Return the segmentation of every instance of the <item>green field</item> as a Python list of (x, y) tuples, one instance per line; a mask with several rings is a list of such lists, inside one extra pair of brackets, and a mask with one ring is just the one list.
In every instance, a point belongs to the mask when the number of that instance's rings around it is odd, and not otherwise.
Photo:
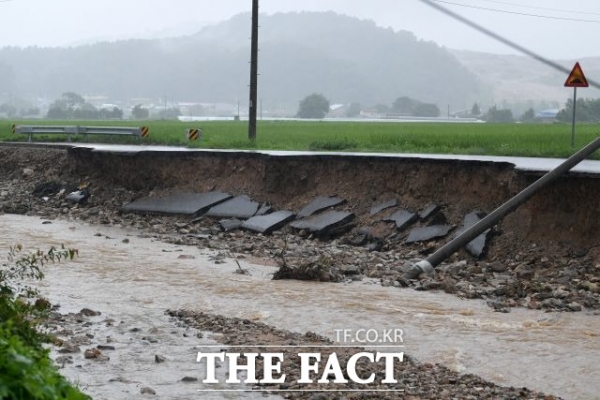
[[(144, 139), (91, 135), (85, 141), (119, 143), (134, 143), (178, 145), (202, 148), (229, 149), (235, 148), (244, 149), (339, 151), (410, 153), (426, 153), (552, 157), (565, 157), (570, 156), (571, 126), (567, 124), (480, 124), (446, 123), (400, 123), (334, 122), (258, 121), (257, 138), (254, 144), (247, 139), (247, 122), (230, 122), (128, 121), (101, 122), (96, 121), (0, 121), (0, 141), (27, 141), (26, 135), (12, 135), (12, 123), (30, 125), (149, 126), (150, 137)], [(575, 141), (576, 151), (600, 135), (600, 124), (582, 124), (577, 126)], [(204, 133), (202, 141), (190, 142), (185, 137), (186, 128), (202, 128)], [(66, 137), (55, 135), (34, 135), (34, 141), (66, 141)], [(84, 142), (84, 137), (76, 137), (73, 141)], [(600, 158), (596, 153), (594, 158)]]

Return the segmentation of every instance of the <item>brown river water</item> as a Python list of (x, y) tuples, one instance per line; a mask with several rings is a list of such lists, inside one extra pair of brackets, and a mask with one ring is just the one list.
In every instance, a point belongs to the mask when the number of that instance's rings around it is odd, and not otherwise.
[[(250, 271), (251, 275), (234, 274), (237, 264), (229, 257), (222, 265), (214, 262), (215, 251), (169, 244), (138, 236), (138, 232), (107, 226), (93, 226), (75, 221), (54, 221), (45, 225), (40, 218), (0, 214), (0, 249), (8, 250), (10, 244), (21, 243), (28, 249), (44, 249), (62, 244), (79, 249), (79, 256), (75, 261), (47, 267), (40, 289), (52, 302), (61, 304), (61, 312), (76, 312), (84, 307), (103, 312), (97, 321), (112, 318), (119, 322), (109, 329), (97, 323), (95, 338), (110, 336), (117, 350), (108, 362), (84, 361), (66, 366), (61, 371), (97, 399), (118, 399), (141, 398), (140, 387), (150, 386), (163, 398), (183, 399), (200, 397), (196, 392), (200, 384), (180, 383), (181, 377), (198, 375), (195, 345), (216, 343), (207, 334), (202, 340), (190, 335), (183, 337), (184, 328), (177, 328), (164, 314), (164, 310), (183, 308), (261, 321), (276, 327), (301, 332), (312, 331), (335, 339), (335, 329), (403, 329), (405, 352), (424, 362), (440, 363), (460, 372), (476, 374), (504, 386), (526, 387), (571, 399), (600, 399), (600, 317), (585, 313), (552, 313), (514, 308), (510, 314), (496, 313), (482, 301), (461, 299), (451, 295), (380, 286), (369, 281), (338, 284), (269, 280), (275, 268), (251, 264), (240, 258), (241, 266)], [(147, 332), (151, 327), (158, 343), (150, 343), (130, 332), (135, 326)], [(242, 393), (220, 393), (213, 398), (242, 398)], [(154, 364), (154, 354), (164, 355), (168, 362)], [(265, 398), (258, 394), (244, 394), (245, 398)]]

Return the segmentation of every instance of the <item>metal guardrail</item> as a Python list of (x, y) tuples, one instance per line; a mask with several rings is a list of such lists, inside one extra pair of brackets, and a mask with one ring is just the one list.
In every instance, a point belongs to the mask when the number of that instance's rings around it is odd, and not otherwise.
[(13, 125), (12, 130), (12, 134), (24, 134), (28, 135), (28, 141), (31, 142), (34, 134), (62, 134), (67, 135), (67, 140), (70, 142), (73, 135), (82, 135), (86, 136), (91, 134), (98, 135), (121, 135), (141, 137), (145, 137), (149, 136), (149, 129), (146, 127), (109, 127), (87, 126), (41, 126), (19, 125)]

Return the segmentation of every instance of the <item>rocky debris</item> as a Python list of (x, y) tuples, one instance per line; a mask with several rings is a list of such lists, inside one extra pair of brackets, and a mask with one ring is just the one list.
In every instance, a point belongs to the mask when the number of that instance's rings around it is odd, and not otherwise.
[(161, 363), (166, 361), (166, 358), (163, 356), (157, 354), (156, 356), (155, 354), (155, 362), (157, 363)]
[(232, 219), (220, 219), (219, 223), (223, 231), (227, 232), (236, 230), (242, 227), (243, 221), (239, 219), (235, 218), (230, 218)]
[(343, 280), (342, 275), (334, 264), (333, 259), (322, 256), (316, 259), (305, 261), (296, 265), (294, 264), (282, 263), (278, 271), (273, 276), (273, 280), (291, 279), (300, 280), (307, 280), (327, 282), (339, 282)]
[(93, 316), (97, 316), (101, 315), (101, 312), (98, 312), (87, 308), (83, 308), (80, 312), (81, 315), (90, 317)]
[(142, 387), (140, 391), (141, 394), (144, 395), (156, 395), (156, 391), (153, 389), (149, 387)]
[(371, 216), (375, 215), (389, 208), (394, 207), (398, 205), (398, 200), (396, 199), (391, 199), (381, 203), (373, 205), (371, 208), (370, 213)]
[(32, 193), (37, 198), (51, 197), (65, 192), (69, 193), (77, 190), (77, 185), (64, 184), (53, 181), (49, 182), (44, 182), (35, 186)]
[(73, 357), (71, 356), (58, 356), (60, 357), (56, 357), (55, 362), (63, 367), (64, 367), (65, 364), (72, 364), (73, 362)]
[(102, 350), (100, 350), (96, 348), (89, 348), (91, 349), (86, 349), (84, 352), (84, 358), (87, 359), (108, 360), (109, 358), (103, 355), (101, 351)]
[[(271, 346), (281, 345), (281, 348), (269, 348), (270, 351), (283, 353), (282, 369), (287, 375), (285, 382), (273, 385), (272, 390), (289, 390), (287, 398), (302, 399), (336, 399), (340, 396), (335, 393), (319, 393), (317, 397), (307, 390), (323, 388), (317, 384), (298, 384), (300, 371), (296, 349), (289, 349), (290, 342), (297, 346), (308, 345), (318, 347), (323, 359), (328, 357), (334, 350), (343, 369), (351, 357), (362, 348), (327, 349), (321, 346), (332, 345), (331, 341), (312, 332), (303, 334), (277, 329), (266, 324), (245, 319), (232, 318), (184, 310), (167, 310), (166, 312), (178, 325), (204, 331), (208, 331), (220, 334), (219, 341), (228, 346), (238, 346), (242, 349), (252, 345), (263, 345), (267, 342)], [(447, 399), (451, 398), (470, 399), (522, 399), (557, 400), (559, 398), (524, 388), (503, 387), (484, 380), (477, 376), (470, 374), (462, 375), (438, 364), (420, 363), (405, 353), (403, 362), (395, 362), (394, 367), (394, 376), (402, 378), (393, 384), (382, 384), (378, 378), (368, 388), (379, 392), (361, 392), (360, 399), (398, 399), (398, 392), (384, 392), (380, 390), (403, 390), (402, 397), (409, 399)], [(372, 364), (359, 361), (356, 365), (357, 375), (368, 376), (375, 370)], [(348, 389), (346, 385), (339, 387), (331, 383), (327, 389)], [(385, 366), (381, 363), (378, 370), (383, 371)], [(262, 370), (262, 366), (257, 364), (257, 370)]]
[(58, 351), (58, 352), (63, 354), (68, 353), (77, 353), (81, 351), (79, 346), (76, 344), (70, 341), (66, 341), (62, 343), (61, 347)]

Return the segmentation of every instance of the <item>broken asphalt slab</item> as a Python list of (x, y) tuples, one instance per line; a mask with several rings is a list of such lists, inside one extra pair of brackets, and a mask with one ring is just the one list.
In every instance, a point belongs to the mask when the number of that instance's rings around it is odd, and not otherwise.
[(269, 205), (265, 203), (259, 209), (255, 215), (258, 216), (264, 215), (267, 214), (272, 211), (272, 207)]
[(440, 207), (439, 206), (435, 204), (431, 204), (421, 211), (419, 213), (419, 217), (422, 221), (428, 218), (438, 211), (439, 211)]
[(354, 218), (354, 214), (349, 212), (331, 210), (327, 212), (292, 222), (290, 226), (295, 229), (300, 230), (305, 230), (318, 235), (323, 235), (335, 227), (348, 223)]
[[(484, 232), (478, 236), (466, 245), (465, 248), (469, 253), (478, 258), (482, 256), (484, 252), (491, 229), (489, 229)], [(484, 214), (478, 211), (475, 211), (468, 214), (464, 217), (463, 224), (460, 229), (456, 232), (455, 237), (459, 235), (477, 223), (483, 218)]]
[(398, 231), (403, 230), (416, 221), (418, 218), (417, 214), (406, 210), (398, 210), (392, 214), (388, 217), (383, 220), (389, 222), (394, 222)]
[(205, 193), (179, 193), (173, 194), (163, 197), (158, 197), (154, 198), (150, 197), (134, 201), (122, 207), (122, 211), (153, 213), (184, 214), (192, 215), (205, 210), (232, 197), (230, 194), (213, 191)]
[(339, 205), (345, 203), (345, 200), (341, 198), (336, 196), (328, 197), (322, 196), (318, 196), (306, 206), (298, 213), (297, 218), (303, 218), (308, 217), (322, 210)]
[(374, 215), (386, 209), (397, 206), (398, 202), (397, 199), (391, 199), (381, 203), (373, 205), (370, 211), (370, 215)]
[(433, 239), (447, 236), (449, 232), (454, 228), (449, 225), (434, 225), (436, 226), (419, 227), (419, 228), (412, 229), (405, 243), (412, 243), (428, 241)]
[(242, 228), (259, 233), (268, 234), (284, 226), (288, 222), (294, 218), (294, 213), (290, 211), (278, 211), (265, 215), (255, 216), (249, 219), (242, 224)]
[(228, 200), (213, 207), (211, 207), (205, 215), (210, 217), (221, 218), (230, 218), (247, 219), (253, 216), (257, 213), (259, 207), (259, 203), (252, 200), (247, 195), (241, 195)]

